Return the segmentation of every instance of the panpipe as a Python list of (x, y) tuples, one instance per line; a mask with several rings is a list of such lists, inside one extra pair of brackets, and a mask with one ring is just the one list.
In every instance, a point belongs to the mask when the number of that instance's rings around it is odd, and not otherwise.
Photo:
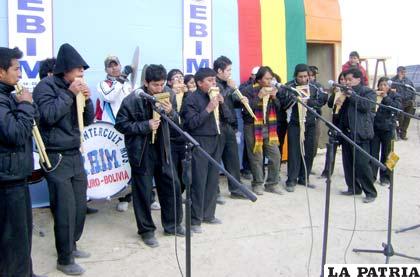
[(187, 91), (187, 87), (183, 84), (179, 83), (173, 85), (173, 90), (175, 91), (176, 95), (175, 94), (177, 106), (177, 112), (180, 112), (182, 105), (183, 98), (186, 91)]
[[(38, 127), (35, 121), (36, 120), (33, 121), (32, 134), (37, 148), (39, 153), (40, 162), (44, 165), (45, 165), (48, 170), (52, 168), (51, 163), (47, 154), (46, 151), (45, 145), (43, 141)], [(15, 85), (15, 90), (17, 95), (21, 95), (23, 91), (23, 87), (19, 84)]]
[[(83, 138), (84, 122), (83, 117), (84, 111), (86, 104), (86, 98), (83, 93), (84, 92), (79, 92), (76, 96), (76, 104), (77, 112), (78, 126), (80, 133), (80, 140), (81, 144), (80, 151), (83, 152)], [(84, 83), (84, 82), (83, 78), (75, 78), (75, 81), (78, 80)]]
[(262, 99), (263, 103), (263, 123), (266, 124), (267, 124), (267, 108), (270, 96), (269, 93), (271, 93), (273, 91), (273, 87), (265, 87), (263, 88), (266, 94), (267, 93)]
[[(345, 93), (342, 92), (340, 88), (336, 87), (335, 89), (334, 104), (336, 108), (335, 109), (334, 114), (338, 114), (346, 97)], [(341, 103), (338, 103), (338, 100), (341, 99)]]
[[(159, 106), (159, 103), (165, 103), (163, 102), (169, 103), (170, 101), (170, 93), (168, 92), (164, 92), (162, 93), (154, 94), (153, 96), (155, 97), (158, 103), (155, 105)], [(152, 144), (154, 144), (156, 139), (157, 129), (152, 131)], [(160, 118), (160, 114), (155, 111), (153, 111), (153, 119), (155, 120), (159, 120)]]
[(248, 112), (255, 120), (257, 119), (252, 109), (248, 103), (246, 103), (242, 102), (242, 100), (244, 97), (241, 92), (240, 92), (238, 88), (234, 88), (234, 92), (232, 92), (238, 96), (245, 108)]
[[(220, 129), (220, 119), (219, 108), (218, 106), (214, 109), (213, 113), (215, 118), (217, 130), (218, 134), (221, 134)], [(209, 91), (209, 95), (210, 99), (214, 99), (212, 98), (217, 97), (220, 92), (220, 89), (217, 87), (211, 87)]]
[[(376, 103), (379, 104), (381, 103), (384, 97), (383, 98), (383, 94), (384, 92), (382, 91), (376, 91)], [(376, 107), (375, 111), (377, 111), (379, 107), (379, 105), (376, 105)]]

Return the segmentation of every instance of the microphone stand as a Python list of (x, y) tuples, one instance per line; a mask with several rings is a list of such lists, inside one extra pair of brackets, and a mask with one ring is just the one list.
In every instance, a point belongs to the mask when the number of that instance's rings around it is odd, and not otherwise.
[[(386, 258), (385, 263), (388, 264), (391, 256), (397, 256), (415, 260), (420, 261), (420, 258), (415, 257), (406, 255), (401, 253), (394, 252), (391, 240), (392, 226), (392, 221), (393, 199), (394, 175), (393, 170), (391, 170), (390, 179), (389, 195), (388, 208), (388, 215), (387, 238), (387, 243), (382, 243), (383, 250), (356, 249), (358, 248), (353, 249), (353, 252), (360, 253), (358, 252), (371, 253), (380, 253), (384, 254)], [(359, 99), (369, 102), (384, 108), (393, 110), (401, 113), (416, 119), (420, 121), (420, 117), (406, 113), (392, 106), (384, 105), (363, 97), (359, 95), (352, 90), (348, 89), (352, 96), (354, 96)], [(401, 230), (402, 231), (414, 229), (420, 227), (420, 224), (415, 226), (411, 227)], [(393, 150), (393, 141), (392, 143), (392, 152)], [(380, 169), (387, 170), (386, 166), (385, 168)]]
[[(191, 202), (191, 188), (192, 180), (191, 163), (193, 151), (198, 151), (215, 166), (224, 173), (227, 178), (232, 182), (234, 186), (238, 189), (250, 200), (254, 202), (257, 200), (257, 197), (229, 173), (215, 160), (208, 154), (192, 136), (182, 129), (166, 115), (166, 113), (162, 108), (155, 106), (156, 102), (154, 99), (144, 98), (149, 101), (152, 105), (153, 110), (160, 114), (161, 118), (162, 118), (187, 141), (186, 148), (185, 160), (182, 161), (183, 173), (182, 178), (186, 187), (185, 217), (186, 237), (186, 277), (191, 277)], [(171, 151), (171, 146), (169, 142), (168, 151)]]
[[(383, 170), (387, 169), (385, 165), (380, 162), (380, 161), (373, 157), (348, 137), (337, 127), (326, 119), (320, 115), (312, 108), (298, 98), (294, 93), (301, 94), (297, 90), (292, 87), (283, 85), (281, 86), (293, 92), (292, 97), (295, 101), (302, 105), (318, 119), (324, 122), (330, 130), (332, 135), (336, 137), (340, 137), (353, 146), (360, 153), (365, 156), (373, 163)], [(325, 276), (324, 275), (324, 267), (326, 263), (327, 247), (328, 236), (329, 220), (330, 197), (331, 185), (331, 174), (332, 160), (334, 141), (332, 144), (329, 140), (327, 147), (329, 149), (330, 157), (328, 166), (329, 170), (326, 182), (326, 190), (325, 209), (324, 216), (323, 239), (322, 255), (321, 268), (321, 277)]]

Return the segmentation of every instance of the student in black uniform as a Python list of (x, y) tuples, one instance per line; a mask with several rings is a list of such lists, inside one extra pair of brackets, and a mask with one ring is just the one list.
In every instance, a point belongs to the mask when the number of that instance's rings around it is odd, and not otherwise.
[[(281, 105), (286, 111), (288, 115), (288, 178), (286, 181), (286, 190), (289, 192), (294, 192), (296, 184), (305, 185), (311, 171), (314, 157), (314, 152), (316, 117), (310, 111), (306, 111), (304, 141), (304, 159), (306, 166), (306, 172), (305, 169), (301, 154), (300, 135), (300, 126), (298, 110), (298, 105), (301, 105), (295, 102), (292, 96), (293, 92), (282, 90), (278, 95)], [(286, 84), (291, 87), (306, 86), (309, 88), (309, 98), (303, 99), (309, 107), (320, 110), (327, 100), (327, 95), (321, 91), (315, 86), (309, 84), (309, 67), (305, 64), (296, 64), (294, 75), (295, 79)], [(314, 185), (308, 183), (308, 187), (314, 188)]]
[[(155, 237), (156, 228), (153, 221), (150, 208), (152, 196), (153, 178), (156, 182), (157, 193), (161, 207), (161, 216), (162, 224), (165, 234), (184, 236), (186, 230), (181, 226), (182, 218), (182, 208), (180, 187), (175, 168), (171, 164), (169, 147), (170, 141), (169, 128), (166, 122), (153, 118), (153, 112), (151, 103), (132, 92), (129, 96), (124, 99), (117, 115), (115, 128), (124, 135), (125, 142), (132, 172), (132, 185), (133, 205), (139, 234), (146, 245), (150, 247), (157, 247), (159, 244)], [(161, 65), (151, 64), (146, 70), (143, 90), (150, 95), (154, 95), (164, 92), (165, 82), (167, 76), (165, 68)], [(174, 97), (170, 97), (168, 101), (160, 103), (161, 107), (172, 120), (176, 122), (179, 120)], [(151, 141), (155, 132), (155, 142)], [(174, 208), (176, 206), (176, 219)]]
[[(379, 153), (381, 153), (380, 162), (385, 163), (390, 152), (391, 148), (391, 140), (395, 138), (396, 128), (396, 112), (380, 106), (377, 110), (374, 121), (374, 137), (371, 142), (371, 153), (375, 158), (379, 159)], [(381, 104), (401, 109), (401, 96), (397, 93), (392, 91), (388, 83), (389, 78), (383, 77), (379, 79), (377, 87), (378, 87), (377, 95), (382, 98)], [(380, 177), (380, 184), (385, 186), (390, 184), (390, 174), (389, 170), (383, 171), (381, 169), (379, 173)], [(372, 169), (374, 180), (376, 180), (378, 173), (378, 167), (372, 164)]]
[[(370, 153), (370, 142), (374, 135), (373, 124), (375, 109), (376, 105), (352, 95), (348, 94), (346, 98), (343, 102), (336, 102), (336, 104), (342, 104), (339, 115), (339, 126), (343, 133), (354, 141), (367, 152)], [(377, 192), (374, 186), (373, 176), (369, 160), (366, 156), (354, 150), (354, 147), (345, 141), (341, 139), (343, 165), (346, 183), (348, 187), (347, 191), (342, 191), (342, 195), (347, 195), (360, 194), (365, 191), (366, 197), (363, 202), (368, 203), (373, 202), (377, 196)], [(372, 101), (376, 101), (376, 93), (368, 87), (362, 85), (363, 74), (359, 69), (351, 68), (343, 73), (345, 77), (347, 86), (351, 87), (354, 92), (362, 98), (366, 98)], [(355, 179), (353, 179), (353, 172), (355, 175)]]
[(94, 111), (88, 86), (80, 79), (89, 67), (77, 51), (70, 44), (63, 44), (59, 50), (53, 76), (42, 79), (35, 88), (33, 94), (34, 99), (39, 108), (40, 114), (40, 131), (43, 137), (47, 152), (53, 166), (58, 162), (60, 153), (63, 159), (55, 170), (46, 174), (49, 189), (50, 201), (50, 206), (54, 219), (54, 227), (56, 247), (58, 255), (57, 269), (68, 275), (80, 275), (85, 271), (82, 267), (75, 263), (74, 258), (83, 258), (90, 257), (89, 253), (77, 249), (76, 243), (81, 237), (84, 226), (86, 211), (86, 200), (87, 178), (80, 149), (81, 145), (81, 131), (78, 126), (77, 118), (76, 95), (81, 92), (86, 98), (83, 116), (84, 125), (86, 126), (92, 123), (94, 118)]
[(12, 94), (21, 76), (19, 61), (23, 54), (18, 48), (11, 49), (0, 46), (0, 120), (3, 124), (0, 124), (0, 276), (13, 276), (32, 277), (37, 276), (32, 272), (31, 253), (32, 231), (32, 214), (31, 201), (27, 182), (27, 178), (31, 175), (33, 168), (32, 125), (36, 115), (36, 108), (33, 102), (32, 96), (26, 88), (20, 95)]
[[(210, 99), (209, 94), (210, 88), (216, 86), (216, 72), (209, 68), (200, 68), (196, 73), (194, 77), (197, 85), (197, 90), (186, 98), (182, 108), (181, 115), (184, 121), (184, 129), (199, 142), (202, 148), (218, 162), (220, 162), (221, 156), (219, 146), (220, 134), (218, 131), (216, 119), (214, 111), (218, 108), (220, 121), (230, 118), (230, 111), (224, 103), (224, 99), (222, 94)], [(208, 161), (200, 152), (194, 150), (192, 160), (192, 174), (191, 197), (192, 201), (191, 228), (192, 232), (198, 233), (202, 233), (201, 224), (202, 222), (210, 224), (222, 224), (221, 220), (215, 217), (216, 203), (219, 181), (219, 169)]]
[[(220, 89), (220, 93), (223, 95), (225, 104), (226, 104), (230, 111), (231, 117), (227, 119), (223, 119), (221, 122), (221, 131), (220, 150), (222, 153), (222, 159), (224, 166), (228, 172), (240, 182), (241, 181), (240, 164), (237, 140), (236, 139), (236, 134), (238, 130), (238, 125), (235, 108), (242, 108), (241, 100), (248, 104), (248, 99), (244, 96), (242, 100), (236, 95), (234, 93), (236, 85), (234, 81), (231, 79), (232, 71), (232, 63), (230, 59), (224, 56), (219, 56), (214, 62), (213, 70), (217, 73), (216, 79), (217, 85)], [(230, 180), (228, 180), (228, 188), (232, 199), (246, 199), (237, 187), (236, 189)], [(218, 200), (219, 205), (224, 202), (219, 193)]]

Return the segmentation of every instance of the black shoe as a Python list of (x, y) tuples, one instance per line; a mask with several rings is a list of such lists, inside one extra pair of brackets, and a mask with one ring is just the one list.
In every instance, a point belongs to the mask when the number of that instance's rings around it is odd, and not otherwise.
[(357, 195), (361, 195), (361, 192), (357, 192), (355, 193), (352, 191), (347, 190), (345, 191), (341, 191), (340, 194), (343, 195), (348, 196)]
[(241, 193), (236, 193), (232, 192), (230, 195), (230, 198), (235, 199), (248, 199)]
[[(176, 227), (176, 236), (181, 237), (185, 237), (186, 233), (186, 232), (185, 228), (179, 225), (179, 226)], [(165, 230), (164, 233), (164, 234), (168, 236), (175, 235), (175, 232), (169, 232)]]
[(328, 173), (325, 171), (323, 171), (320, 176), (320, 178), (328, 178)]
[(151, 236), (144, 238), (142, 237), (143, 242), (148, 246), (152, 248), (155, 248), (159, 246), (159, 244), (157, 240), (154, 235), (152, 236)]
[(389, 186), (390, 185), (390, 181), (386, 179), (382, 180), (380, 182), (381, 187), (382, 186)]
[(56, 268), (60, 271), (67, 275), (82, 275), (85, 271), (81, 266), (75, 263), (67, 265), (65, 265), (57, 264)]
[(90, 253), (86, 252), (87, 251), (77, 250), (78, 249), (72, 251), (72, 255), (76, 258), (89, 258), (91, 256)]
[(98, 209), (93, 208), (89, 207), (87, 207), (86, 212), (86, 214), (94, 214), (98, 212)]
[[(310, 183), (308, 183), (307, 186), (308, 188), (315, 189), (316, 187), (316, 186)], [(304, 186), (306, 186), (306, 182), (299, 180), (297, 184)]]
[(368, 196), (364, 198), (363, 201), (365, 203), (370, 203), (375, 201), (376, 197), (375, 197)]
[(203, 232), (201, 226), (199, 225), (191, 225), (191, 232), (194, 233), (201, 233)]

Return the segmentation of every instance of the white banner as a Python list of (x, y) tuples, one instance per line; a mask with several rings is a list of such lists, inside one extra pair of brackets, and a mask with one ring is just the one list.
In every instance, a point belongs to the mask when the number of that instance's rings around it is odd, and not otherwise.
[(212, 67), (212, 0), (183, 0), (183, 46), (184, 74), (194, 74), (198, 68), (205, 67)]
[(39, 80), (38, 74), (40, 61), (53, 56), (52, 11), (52, 0), (8, 0), (8, 20), (9, 48), (17, 47), (25, 54), (20, 61), (22, 76), (21, 84), (26, 87), (32, 90)]
[(323, 277), (403, 277), (401, 276), (410, 277), (420, 277), (420, 268), (419, 264), (325, 264)]

